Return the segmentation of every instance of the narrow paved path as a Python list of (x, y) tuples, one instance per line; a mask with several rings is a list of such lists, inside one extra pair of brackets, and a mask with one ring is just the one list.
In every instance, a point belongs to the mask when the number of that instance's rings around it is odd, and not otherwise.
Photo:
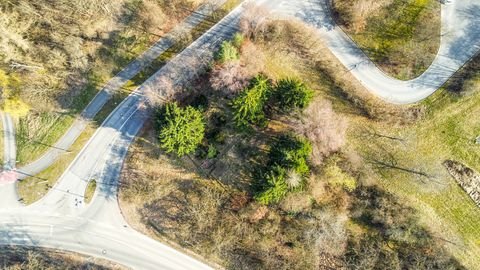
[(2, 111), (1, 115), (3, 127), (4, 156), (4, 160), (3, 169), (0, 173), (0, 207), (5, 207), (16, 208), (21, 206), (16, 190), (16, 186), (17, 174), (15, 170), (16, 160), (16, 150), (15, 133), (15, 129), (11, 115)]
[(37, 174), (50, 166), (61, 154), (65, 153), (85, 129), (89, 121), (91, 121), (107, 102), (115, 91), (117, 91), (131, 79), (164, 53), (167, 50), (173, 46), (184, 33), (188, 33), (201, 23), (218, 8), (226, 2), (226, 0), (212, 0), (202, 5), (199, 9), (195, 11), (169, 33), (165, 36), (161, 38), (151, 47), (130, 63), (104, 86), (104, 87), (94, 98), (88, 105), (63, 136), (42, 156), (38, 159), (18, 169), (20, 179)]
[(3, 126), (4, 140), (4, 164), (3, 166), (4, 170), (9, 171), (14, 169), (16, 165), (16, 150), (15, 133), (15, 129), (11, 115), (5, 112), (1, 113)]

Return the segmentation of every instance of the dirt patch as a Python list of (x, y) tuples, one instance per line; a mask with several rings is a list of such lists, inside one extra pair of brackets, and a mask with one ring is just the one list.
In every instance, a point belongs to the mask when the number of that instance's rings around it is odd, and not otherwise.
[(447, 170), (450, 174), (472, 199), (476, 205), (480, 207), (480, 173), (476, 172), (470, 168), (458, 162), (451, 160), (446, 160), (443, 164)]

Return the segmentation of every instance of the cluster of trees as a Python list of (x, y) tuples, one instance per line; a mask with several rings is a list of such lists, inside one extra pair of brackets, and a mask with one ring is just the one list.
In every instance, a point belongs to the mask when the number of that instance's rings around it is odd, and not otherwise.
[[(159, 1), (155, 0), (114, 0), (51, 1), (45, 0), (30, 1), (24, 0), (14, 0), (10, 1), (0, 1), (0, 70), (11, 80), (18, 79), (22, 91), (17, 91), (14, 96), (8, 95), (10, 99), (22, 100), (28, 104), (35, 104), (35, 110), (49, 111), (60, 106), (65, 109), (70, 109), (75, 101), (75, 97), (82, 94), (82, 88), (90, 82), (97, 88), (116, 72), (121, 65), (127, 63), (147, 46), (150, 38), (149, 33), (160, 35), (172, 28), (177, 21), (195, 8), (199, 1), (183, 0)], [(0, 91), (7, 91), (5, 87), (0, 86)]]
[(313, 91), (304, 85), (304, 83), (296, 79), (289, 78), (281, 79), (275, 84), (268, 78), (264, 75), (260, 74), (251, 80), (249, 87), (247, 88), (234, 98), (231, 104), (234, 111), (234, 118), (238, 127), (243, 128), (253, 125), (262, 126), (266, 124), (266, 120), (265, 113), (268, 108), (276, 108), (282, 112), (289, 112), (306, 108), (313, 98)]

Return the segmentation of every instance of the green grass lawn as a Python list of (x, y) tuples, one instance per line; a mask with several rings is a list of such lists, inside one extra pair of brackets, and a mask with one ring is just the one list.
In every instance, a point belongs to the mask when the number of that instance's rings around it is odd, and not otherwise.
[[(395, 1), (383, 1), (387, 3), (377, 10), (373, 10), (365, 15), (365, 26), (359, 29), (353, 29), (352, 25), (348, 25), (344, 27), (346, 31), (359, 45), (368, 56), (384, 71), (394, 77), (405, 80), (414, 78), (422, 74), (432, 62), (438, 50), (440, 41), (440, 1), (434, 0), (397, 0)], [(353, 13), (362, 11), (358, 9), (354, 9), (347, 12), (338, 12), (343, 16), (352, 16)], [(337, 0), (335, 1), (349, 3), (345, 0)], [(352, 2), (361, 2), (364, 0), (355, 0)]]
[[(475, 138), (480, 135), (480, 118), (475, 116), (480, 115), (480, 95), (478, 91), (470, 96), (459, 97), (442, 89), (423, 103), (427, 105), (427, 115), (425, 119), (406, 127), (397, 127), (360, 122), (354, 125), (351, 133), (352, 143), (366, 159), (379, 160), (389, 163), (393, 159), (396, 166), (414, 171), (421, 172), (431, 176), (430, 178), (394, 169), (378, 169), (375, 174), (378, 178), (381, 185), (391, 192), (403, 198), (419, 211), (424, 222), (439, 237), (445, 240), (446, 245), (466, 266), (470, 268), (479, 264), (480, 244), (480, 210), (473, 201), (448, 173), (441, 163), (448, 159), (459, 161), (473, 169), (480, 172), (480, 145), (475, 144)], [(378, 133), (398, 138), (404, 141), (392, 140), (378, 137), (366, 139), (358, 135), (364, 131), (366, 124), (375, 129)], [(480, 89), (479, 83), (476, 89)]]

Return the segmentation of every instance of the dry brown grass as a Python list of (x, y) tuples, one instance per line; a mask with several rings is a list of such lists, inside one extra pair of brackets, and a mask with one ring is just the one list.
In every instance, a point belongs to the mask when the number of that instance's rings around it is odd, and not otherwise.
[(20, 89), (29, 89), (20, 91), (16, 95), (29, 104), (34, 111), (70, 110), (78, 104), (76, 98), (85, 94), (88, 83), (100, 88), (105, 81), (172, 28), (181, 20), (195, 9), (203, 1), (197, 0), (154, 1), (150, 0), (132, 1), (134, 0), (102, 1), (87, 0), (78, 2), (64, 1), (60, 3), (51, 3), (47, 1), (38, 1), (34, 3), (27, 1), (9, 1), (0, 3), (0, 29), (3, 34), (0, 38), (0, 69), (7, 71), (7, 76), (19, 78)]
[(333, 1), (335, 10), (342, 15), (339, 18), (342, 23), (346, 25), (356, 33), (363, 31), (366, 27), (368, 18), (380, 10), (390, 5), (394, 0), (384, 0), (380, 1), (376, 0), (336, 1)]
[(76, 253), (70, 253), (48, 249), (35, 249), (16, 247), (4, 247), (0, 252), (0, 263), (5, 270), (35, 270), (39, 269), (46, 270), (55, 270), (59, 269), (66, 270), (80, 269), (85, 270), (123, 270), (128, 269), (124, 267), (105, 260), (87, 256)]
[[(333, 224), (341, 225), (334, 222), (336, 210), (331, 209), (330, 215), (320, 224), (314, 221), (328, 210), (324, 207), (312, 207), (312, 197), (308, 192), (295, 195), (278, 209), (271, 209), (253, 202), (247, 194), (236, 189), (234, 183), (221, 185), (213, 179), (199, 176), (204, 173), (188, 159), (178, 159), (167, 156), (155, 146), (157, 142), (153, 132), (148, 126), (132, 147), (122, 175), (122, 186), (120, 190), (120, 202), (123, 214), (132, 227), (168, 243), (180, 249), (193, 251), (209, 261), (217, 263), (224, 267), (238, 269), (253, 269), (279, 267), (283, 269), (309, 269), (318, 263), (319, 259), (315, 250), (318, 246), (319, 232)], [(341, 240), (335, 241), (336, 237), (342, 239), (342, 231), (332, 230), (329, 239), (338, 244)], [(235, 168), (222, 168), (223, 175), (235, 174)], [(299, 214), (302, 218), (295, 218), (285, 213)], [(335, 256), (327, 252), (325, 256), (330, 257)], [(323, 238), (325, 234), (319, 233)]]

